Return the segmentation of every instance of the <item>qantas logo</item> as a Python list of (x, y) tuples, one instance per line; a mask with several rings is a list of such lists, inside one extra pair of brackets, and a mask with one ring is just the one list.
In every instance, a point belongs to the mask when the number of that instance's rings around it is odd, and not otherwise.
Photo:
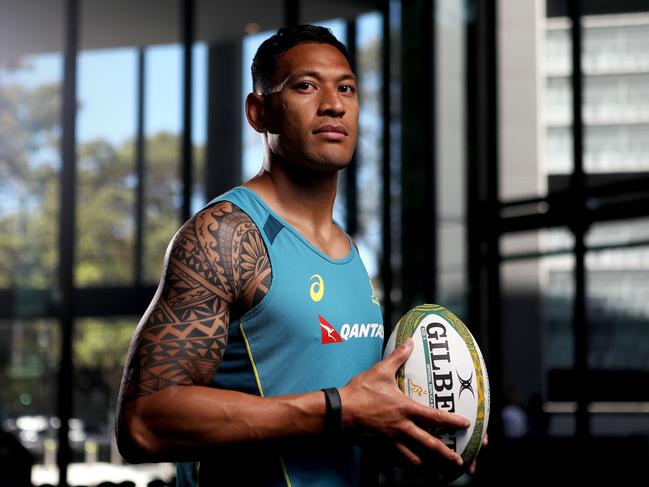
[(343, 342), (355, 338), (384, 338), (384, 329), (382, 324), (374, 323), (351, 324), (347, 323), (343, 324), (340, 330), (340, 334), (323, 316), (318, 315), (321, 332), (322, 344), (337, 343)]
[(322, 344), (334, 343), (338, 343), (343, 341), (339, 334), (332, 325), (328, 323), (326, 319), (320, 315), (318, 315), (321, 330), (322, 340)]

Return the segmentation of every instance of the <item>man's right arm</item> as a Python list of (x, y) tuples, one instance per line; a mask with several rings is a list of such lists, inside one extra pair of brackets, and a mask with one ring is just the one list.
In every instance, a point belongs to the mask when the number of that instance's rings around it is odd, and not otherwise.
[[(128, 461), (195, 460), (211, 449), (228, 445), (258, 444), (270, 441), (322, 434), (326, 410), (324, 395), (320, 392), (273, 397), (263, 397), (208, 387), (218, 369), (227, 343), (227, 328), (233, 303), (248, 309), (262, 299), (270, 286), (271, 272), (268, 256), (258, 229), (246, 214), (230, 203), (219, 203), (195, 216), (181, 228), (170, 245), (166, 258), (164, 275), (155, 298), (139, 324), (132, 341), (119, 396), (117, 418), (117, 437), (120, 450)], [(463, 418), (423, 406), (406, 398), (397, 387), (394, 377), (397, 369), (409, 356), (410, 347), (396, 349), (392, 356), (357, 376), (341, 389), (344, 429), (353, 435), (368, 436), (390, 440), (414, 464), (420, 460), (409, 446), (414, 444), (432, 450), (449, 459), (456, 460), (458, 456), (416, 423), (429, 422), (460, 428), (464, 426)]]

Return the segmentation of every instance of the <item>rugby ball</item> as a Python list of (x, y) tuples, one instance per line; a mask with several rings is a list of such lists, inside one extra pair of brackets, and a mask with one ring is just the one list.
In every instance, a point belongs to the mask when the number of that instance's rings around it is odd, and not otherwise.
[[(417, 402), (466, 417), (472, 424), (465, 430), (449, 431), (442, 428), (432, 428), (431, 433), (441, 439), (447, 446), (461, 455), (466, 466), (474, 459), (480, 448), (487, 429), (490, 409), (490, 394), (488, 376), (483, 356), (473, 336), (458, 317), (442, 306), (424, 303), (408, 311), (399, 321), (390, 336), (384, 353), (385, 358), (408, 338), (415, 340), (412, 354), (397, 372), (397, 384), (404, 394)], [(449, 481), (449, 476), (457, 477), (463, 472), (454, 470), (442, 472), (444, 479)]]

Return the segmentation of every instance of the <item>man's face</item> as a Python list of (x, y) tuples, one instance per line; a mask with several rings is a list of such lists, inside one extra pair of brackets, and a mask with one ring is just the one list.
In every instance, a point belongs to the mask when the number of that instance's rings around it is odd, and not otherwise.
[(265, 114), (268, 142), (271, 151), (288, 162), (305, 168), (327, 171), (343, 169), (350, 162), (356, 143), (359, 105), (355, 77), (344, 55), (330, 44), (305, 43), (291, 48), (278, 58), (276, 71), (273, 77), (273, 88), (271, 94), (266, 95)]

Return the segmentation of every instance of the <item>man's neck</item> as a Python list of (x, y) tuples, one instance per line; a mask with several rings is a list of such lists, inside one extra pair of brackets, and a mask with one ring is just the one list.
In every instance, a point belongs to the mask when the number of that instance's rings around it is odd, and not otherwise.
[(333, 206), (336, 195), (337, 172), (327, 173), (317, 172), (294, 167), (287, 167), (286, 163), (280, 162), (265, 165), (259, 174), (244, 184), (259, 194), (280, 216), (299, 229), (309, 233), (324, 229), (332, 225), (332, 218)]
[(304, 238), (331, 258), (338, 259), (350, 254), (351, 246), (345, 233), (333, 223), (332, 214), (336, 193), (337, 171), (329, 174), (301, 169), (279, 163), (271, 165), (267, 163), (259, 174), (243, 185), (254, 191), (277, 213), (297, 230)]

